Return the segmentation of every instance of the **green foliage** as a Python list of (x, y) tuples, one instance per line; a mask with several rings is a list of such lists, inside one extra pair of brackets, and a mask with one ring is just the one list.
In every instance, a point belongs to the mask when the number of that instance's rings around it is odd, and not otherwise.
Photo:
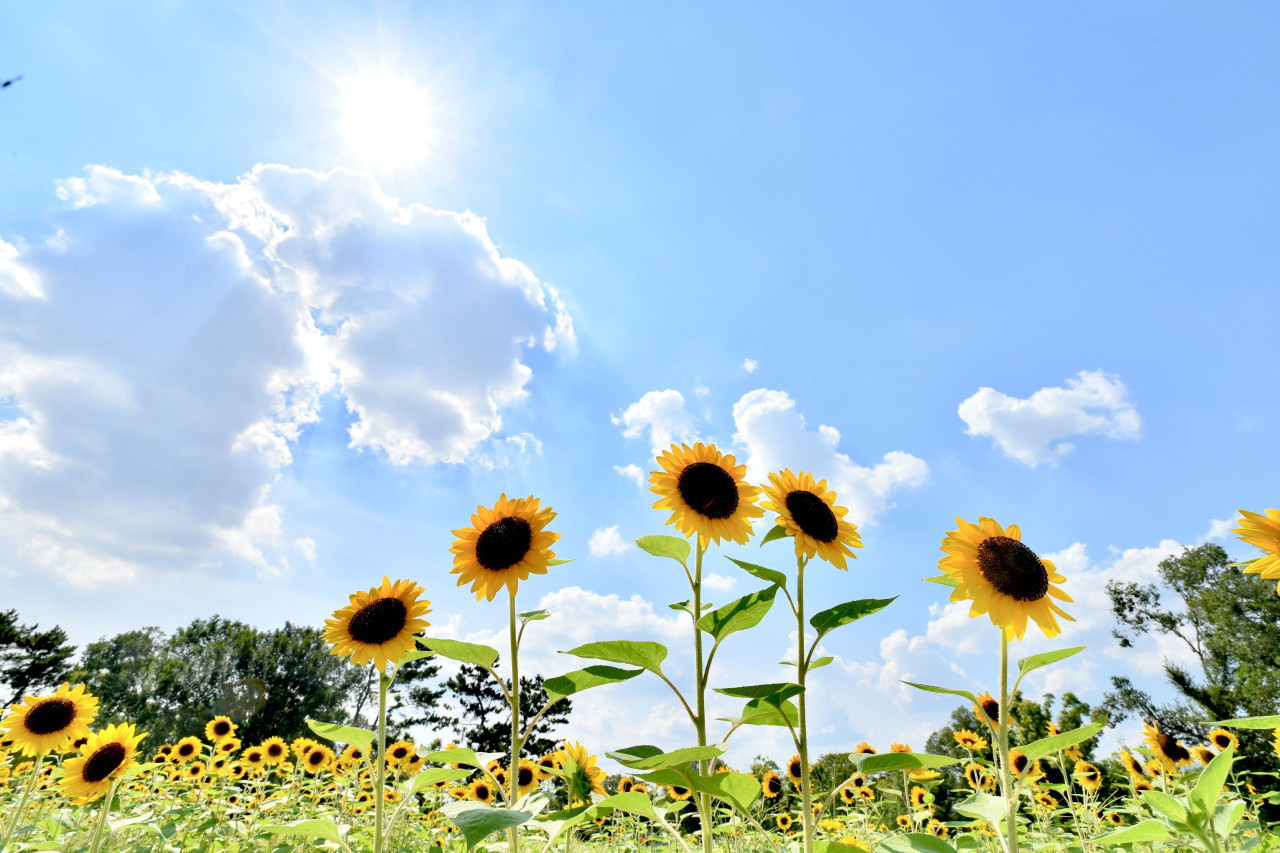
[[(510, 753), (511, 715), (510, 706), (492, 676), (480, 666), (465, 663), (455, 675), (443, 683), (453, 708), (443, 708), (430, 716), (430, 723), (439, 726), (456, 728), (463, 744), (479, 752)], [(572, 700), (564, 699), (554, 705), (535, 725), (521, 751), (525, 757), (536, 758), (553, 750), (558, 739), (554, 733), (558, 727), (567, 723), (572, 709)], [(521, 676), (520, 711), (522, 721), (532, 720), (549, 699), (543, 676)], [(510, 689), (509, 680), (503, 687)]]
[(76, 648), (68, 643), (66, 633), (58, 626), (46, 631), (39, 631), (36, 624), (19, 625), (17, 610), (0, 611), (0, 686), (0, 708), (18, 701), (25, 695), (46, 689), (56, 688), (70, 668), (70, 660)]

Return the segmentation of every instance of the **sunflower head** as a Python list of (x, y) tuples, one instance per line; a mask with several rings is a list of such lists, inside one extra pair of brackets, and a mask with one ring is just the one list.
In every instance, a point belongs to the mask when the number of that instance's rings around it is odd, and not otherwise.
[(1083, 788), (1088, 791), (1096, 791), (1101, 787), (1102, 775), (1096, 766), (1079, 759), (1075, 764), (1072, 775)]
[[(1240, 527), (1233, 529), (1240, 539), (1261, 549), (1265, 552), (1264, 556), (1254, 561), (1243, 570), (1247, 573), (1258, 574), (1266, 580), (1280, 580), (1280, 509), (1269, 508), (1262, 514), (1240, 509)], [(1280, 593), (1280, 582), (1276, 589)]]
[(690, 788), (675, 785), (671, 785), (667, 787), (668, 798), (674, 801), (681, 801), (688, 800), (691, 796), (692, 792)]
[(733, 455), (723, 455), (715, 446), (697, 443), (691, 448), (687, 445), (673, 446), (656, 459), (663, 470), (650, 474), (651, 490), (661, 498), (652, 507), (672, 513), (666, 523), (672, 524), (687, 538), (697, 533), (703, 541), (719, 544), (723, 538), (743, 545), (750, 539), (751, 519), (762, 517), (765, 511), (755, 504), (761, 489), (744, 482), (746, 465), (737, 465)]
[[(570, 802), (577, 801), (584, 803), (591, 803), (591, 792), (606, 794), (603, 785), (606, 773), (597, 765), (596, 756), (589, 754), (587, 749), (578, 742), (572, 743), (565, 741), (561, 750), (556, 753), (556, 760), (564, 772), (564, 778), (569, 790)], [(632, 791), (638, 787), (632, 782)]]
[(969, 730), (963, 729), (953, 733), (954, 740), (963, 748), (969, 751), (982, 751), (988, 748), (988, 742), (976, 733)]
[(1214, 729), (1209, 732), (1208, 739), (1218, 751), (1224, 751), (1229, 748), (1238, 749), (1238, 739), (1233, 733), (1226, 729), (1220, 727)]
[(136, 763), (134, 759), (139, 743), (146, 737), (146, 733), (137, 734), (133, 724), (109, 725), (99, 733), (91, 734), (81, 749), (80, 757), (69, 759), (63, 764), (63, 772), (59, 785), (63, 794), (79, 804), (92, 802), (106, 795), (114, 781)]
[(264, 741), (260, 747), (264, 754), (264, 759), (265, 763), (272, 766), (276, 766), (285, 761), (288, 755), (288, 748), (281, 737), (273, 736)]
[(768, 799), (775, 799), (780, 795), (783, 789), (783, 784), (778, 774), (774, 771), (770, 770), (765, 773), (761, 783), (763, 795)]
[(861, 742), (855, 747), (854, 752), (861, 754), (876, 754), (876, 749), (866, 742)]
[(812, 474), (803, 471), (796, 475), (789, 468), (779, 473), (769, 473), (770, 485), (763, 487), (766, 498), (761, 504), (762, 509), (777, 512), (776, 524), (793, 537), (797, 557), (812, 558), (815, 554), (838, 568), (847, 570), (847, 559), (857, 556), (849, 549), (863, 546), (856, 526), (846, 520), (847, 508), (836, 505), (836, 493), (828, 490), (826, 480), (815, 482)]
[(234, 736), (237, 726), (229, 717), (220, 715), (207, 723), (205, 729), (205, 739), (212, 743), (218, 743)]
[(912, 749), (909, 744), (895, 743), (890, 744), (890, 753), (911, 753)]
[(777, 815), (776, 822), (779, 829), (785, 833), (785, 832), (789, 831), (793, 823), (793, 818), (788, 814), (785, 813)]
[(1188, 764), (1192, 761), (1193, 756), (1182, 744), (1173, 737), (1160, 731), (1156, 723), (1146, 723), (1144, 727), (1144, 738), (1151, 750), (1159, 767), (1169, 774), (1175, 773), (1178, 767)]
[(508, 500), (504, 492), (492, 509), (480, 506), (471, 517), (472, 526), (452, 531), (457, 538), (450, 550), (454, 555), (454, 565), (450, 573), (459, 575), (458, 587), (470, 583), (477, 600), (485, 597), (491, 602), (504, 585), (513, 596), (520, 582), (528, 578), (530, 574), (544, 574), (555, 556), (550, 547), (560, 538), (559, 534), (546, 530), (546, 526), (556, 515), (550, 507), (540, 508), (540, 500), (531, 496), (525, 499)]
[(518, 795), (523, 796), (539, 787), (542, 777), (542, 773), (538, 766), (531, 759), (521, 758), (518, 765), (517, 774), (517, 785)]
[(73, 688), (65, 681), (51, 696), (26, 696), (23, 702), (12, 706), (0, 726), (6, 740), (12, 740), (14, 748), (29, 756), (41, 755), (53, 751), (59, 752), (77, 738), (87, 735), (98, 710), (98, 699), (86, 692), (84, 683)]
[(1138, 779), (1145, 778), (1145, 770), (1142, 762), (1126, 749), (1121, 752), (1121, 761), (1132, 778)]
[(381, 586), (352, 594), (348, 605), (335, 611), (330, 619), (326, 620), (325, 640), (332, 645), (331, 654), (350, 657), (359, 666), (372, 660), (380, 673), (385, 672), (387, 663), (399, 661), (403, 655), (417, 647), (414, 635), (428, 627), (429, 623), (421, 617), (430, 612), (429, 601), (419, 600), (424, 588), (409, 580), (398, 580), (393, 584), (385, 575)]
[(1050, 598), (1071, 602), (1072, 598), (1055, 585), (1065, 581), (1052, 563), (1039, 557), (1021, 541), (1019, 529), (1015, 524), (1005, 528), (990, 518), (980, 517), (978, 525), (956, 518), (958, 529), (948, 533), (940, 545), (946, 556), (939, 559), (939, 567), (957, 583), (950, 597), (951, 601), (971, 600), (970, 617), (979, 617), (988, 613), (993, 624), (1000, 627), (1007, 639), (1023, 639), (1029, 618), (1033, 619), (1049, 638), (1061, 632), (1056, 616), (1074, 620)]
[(795, 787), (799, 788), (802, 783), (802, 764), (799, 755), (793, 755), (787, 764), (786, 771), (789, 779)]

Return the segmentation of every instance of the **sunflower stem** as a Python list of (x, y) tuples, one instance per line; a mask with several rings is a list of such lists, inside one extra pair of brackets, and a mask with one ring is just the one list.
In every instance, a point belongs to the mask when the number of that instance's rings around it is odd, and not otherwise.
[(102, 843), (108, 814), (116, 792), (120, 777), (116, 777), (113, 781), (101, 808), (100, 814), (96, 823), (93, 838), (88, 853), (98, 853)]
[(1014, 789), (1009, 761), (1009, 735), (1010, 701), (1008, 687), (1008, 632), (1001, 627), (1000, 699), (998, 729), (998, 742), (1000, 753), (1001, 777), (1002, 788), (1006, 801), (1006, 847), (1009, 853), (1018, 853), (1018, 830), (1016, 821), (1017, 791)]
[[(699, 746), (707, 746), (705, 699), (705, 693), (708, 679), (703, 654), (702, 633), (697, 624), (702, 614), (701, 601), (701, 587), (703, 558), (709, 544), (704, 539), (703, 533), (697, 535), (694, 579), (692, 584), (696, 666), (695, 679), (697, 711), (694, 720)], [(696, 792), (697, 803), (701, 827), (703, 853), (712, 853), (711, 818), (709, 796), (702, 792)], [(698, 765), (700, 774), (706, 774), (708, 767), (706, 760), (699, 760)]]
[(814, 816), (812, 812), (812, 794), (808, 753), (806, 696), (804, 691), (807, 672), (807, 664), (805, 651), (804, 594), (804, 569), (807, 561), (802, 555), (797, 555), (797, 579), (796, 612), (798, 629), (797, 640), (797, 682), (802, 690), (797, 697), (799, 724), (798, 751), (801, 764), (801, 776), (803, 835), (805, 853), (814, 853)]
[(29, 776), (17, 809), (14, 813), (3, 836), (0, 836), (0, 853), (3, 853), (17, 828), (17, 823), (24, 810), (44, 758), (44, 753), (40, 753), (37, 757)]
[[(518, 662), (518, 646), (516, 604), (516, 592), (511, 588), (509, 598), (509, 619), (511, 686), (510, 692), (512, 713), (511, 734), (511, 758), (509, 770), (509, 805), (513, 808), (517, 800), (519, 776), (520, 729), (520, 688)], [(518, 853), (519, 847), (518, 829), (512, 826), (508, 831), (509, 853)]]
[(384, 844), (383, 825), (383, 815), (386, 763), (386, 709), (388, 688), (392, 680), (379, 670), (378, 752), (376, 771), (375, 796), (375, 853), (382, 853)]

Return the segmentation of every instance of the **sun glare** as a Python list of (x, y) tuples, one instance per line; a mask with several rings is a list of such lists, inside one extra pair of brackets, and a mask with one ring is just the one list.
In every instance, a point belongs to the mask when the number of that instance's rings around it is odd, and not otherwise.
[(411, 81), (393, 73), (383, 71), (354, 78), (341, 85), (341, 132), (346, 142), (361, 161), (369, 165), (385, 168), (410, 166), (428, 155), (432, 131), (430, 121), (430, 103), (426, 92)]

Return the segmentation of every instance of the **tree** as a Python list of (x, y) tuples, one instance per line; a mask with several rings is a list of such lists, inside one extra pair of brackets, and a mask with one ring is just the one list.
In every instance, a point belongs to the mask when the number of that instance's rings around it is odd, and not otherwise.
[(67, 642), (67, 634), (58, 626), (42, 633), (35, 624), (19, 625), (17, 610), (0, 611), (0, 684), (6, 685), (4, 692), (0, 692), (0, 708), (13, 704), (26, 695), (45, 689), (55, 689), (70, 669), (70, 660), (76, 648)]
[[(1104, 700), (1114, 723), (1130, 715), (1158, 725), (1160, 730), (1189, 744), (1203, 740), (1208, 730), (1207, 721), (1276, 714), (1280, 706), (1280, 605), (1273, 584), (1230, 565), (1224, 548), (1210, 542), (1159, 562), (1159, 584), (1109, 582), (1107, 586), (1117, 624), (1113, 633), (1122, 648), (1129, 648), (1144, 634), (1170, 636), (1185, 644), (1196, 660), (1194, 670), (1165, 659), (1164, 670), (1181, 701), (1159, 706), (1126, 677), (1112, 677), (1113, 689)], [(1237, 731), (1241, 740), (1240, 767), (1253, 770), (1274, 769), (1269, 732)], [(1172, 606), (1161, 594), (1173, 592)]]
[[(445, 686), (461, 713), (451, 716), (434, 713), (429, 716), (430, 723), (455, 727), (465, 746), (477, 751), (496, 752), (510, 752), (511, 721), (510, 706), (494, 680), (482, 667), (464, 663), (457, 674), (446, 681)], [(535, 724), (522, 748), (522, 756), (535, 758), (552, 751), (559, 739), (553, 736), (556, 727), (565, 724), (572, 709), (571, 700), (566, 698), (560, 701)], [(520, 710), (522, 730), (549, 700), (541, 676), (527, 677), (521, 676)], [(511, 684), (508, 680), (504, 685), (509, 690)]]
[(440, 665), (432, 658), (420, 658), (404, 665), (396, 670), (392, 691), (392, 702), (388, 710), (387, 730), (396, 732), (397, 737), (406, 737), (409, 729), (416, 726), (438, 723), (438, 706), (445, 693), (445, 688), (434, 682), (439, 675)]

